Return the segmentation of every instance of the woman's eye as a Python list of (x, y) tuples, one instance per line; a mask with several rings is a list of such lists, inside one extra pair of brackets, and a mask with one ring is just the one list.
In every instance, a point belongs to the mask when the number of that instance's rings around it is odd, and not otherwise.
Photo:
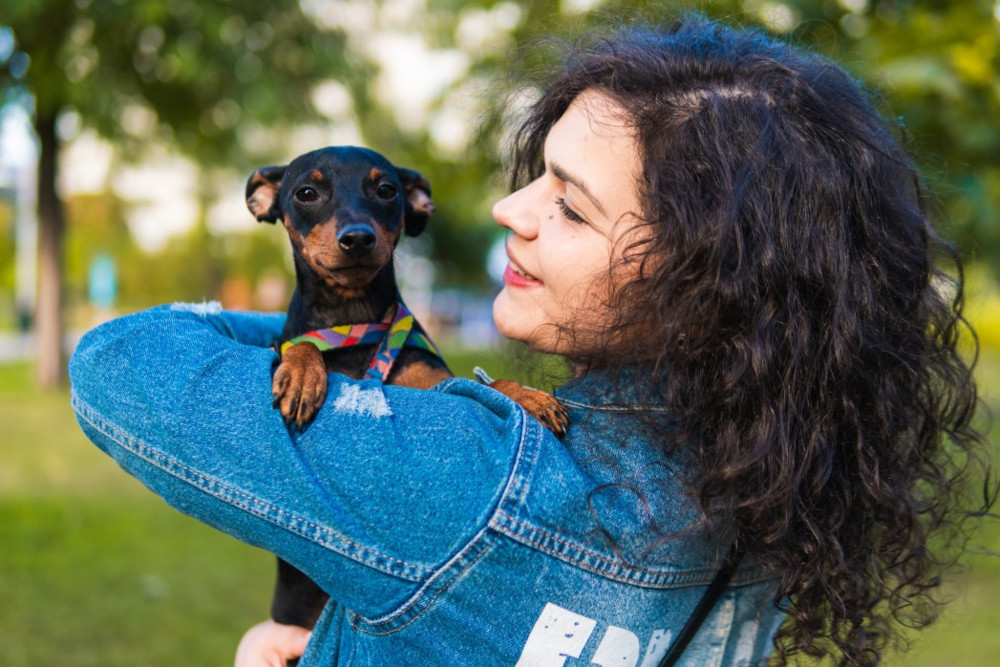
[(397, 191), (396, 187), (390, 184), (384, 183), (377, 188), (376, 194), (379, 198), (387, 200), (392, 198), (396, 195)]
[(587, 221), (567, 205), (564, 198), (559, 197), (554, 201), (560, 209), (564, 217), (569, 220), (576, 223), (584, 223)]
[(317, 191), (311, 187), (304, 187), (295, 192), (295, 198), (299, 201), (307, 203), (315, 201), (319, 196)]

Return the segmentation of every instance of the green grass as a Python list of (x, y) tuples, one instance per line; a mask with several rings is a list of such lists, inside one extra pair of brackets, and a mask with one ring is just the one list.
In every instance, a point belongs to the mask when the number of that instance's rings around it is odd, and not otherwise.
[(81, 497), (53, 495), (0, 500), (0, 544), (6, 545), (0, 558), (0, 640), (4, 665), (231, 665), (234, 647), (245, 628), (264, 617), (274, 564), (272, 556), (241, 544), (171, 510), (154, 498), (122, 498), (107, 494)]
[(4, 424), (0, 450), (0, 663), (7, 666), (230, 665), (238, 638), (249, 625), (266, 617), (275, 559), (178, 513), (143, 488), (84, 438), (70, 410), (67, 392), (44, 393), (31, 388), (27, 365), (0, 366), (0, 423)]
[[(27, 365), (0, 366), (0, 517), (0, 664), (7, 666), (229, 665), (241, 632), (266, 615), (273, 578), (273, 558), (177, 513), (134, 481), (85, 439), (74, 421), (66, 392), (43, 393), (32, 388)], [(961, 667), (994, 663), (1000, 648), (1000, 558), (981, 554), (970, 557), (968, 571), (947, 584), (956, 599), (938, 624), (920, 634), (911, 654), (887, 658), (886, 664), (922, 667), (949, 665)], [(458, 353), (448, 356), (455, 372), (468, 376), (474, 363), (482, 363), (493, 376), (512, 376), (513, 356)], [(988, 522), (975, 544), (1000, 552), (1000, 521)], [(984, 358), (984, 377), (1000, 377), (1000, 352)], [(520, 379), (545, 387), (551, 375)]]

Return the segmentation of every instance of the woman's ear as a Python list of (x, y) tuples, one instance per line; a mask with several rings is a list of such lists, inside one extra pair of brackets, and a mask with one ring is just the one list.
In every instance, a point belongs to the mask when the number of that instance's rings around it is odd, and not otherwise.
[(246, 202), (248, 208), (258, 221), (273, 223), (282, 218), (282, 214), (279, 197), (281, 182), (287, 166), (270, 166), (257, 169), (249, 178), (246, 188)]
[(406, 196), (406, 209), (404, 219), (404, 229), (406, 234), (410, 236), (416, 236), (424, 230), (430, 217), (435, 211), (435, 207), (431, 199), (431, 189), (429, 183), (422, 175), (415, 171), (407, 168), (397, 167), (397, 172), (403, 185)]

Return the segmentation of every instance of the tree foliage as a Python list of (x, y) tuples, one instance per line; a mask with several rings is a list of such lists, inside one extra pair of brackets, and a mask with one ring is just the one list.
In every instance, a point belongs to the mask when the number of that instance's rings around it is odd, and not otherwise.
[(115, 142), (119, 149), (136, 156), (153, 139), (164, 139), (205, 165), (246, 161), (246, 156), (265, 152), (268, 134), (252, 130), (275, 125), (291, 125), (316, 116), (311, 97), (314, 84), (343, 70), (343, 38), (337, 31), (320, 29), (292, 0), (120, 0), (6, 0), (0, 28), (0, 84), (5, 102), (16, 100), (31, 107), (40, 148), (38, 198), (40, 265), (36, 328), (39, 338), (38, 381), (49, 387), (63, 378), (62, 339), (64, 209), (56, 184), (61, 141), (57, 123), (69, 111), (75, 112), (86, 126)]
[[(343, 34), (320, 28), (291, 0), (127, 0), (113, 1), (71, 0), (8, 0), (0, 21), (11, 29), (17, 48), (0, 66), (0, 83), (9, 91), (21, 89), (30, 93), (38, 119), (74, 110), (88, 126), (135, 156), (154, 139), (165, 139), (203, 164), (229, 164), (255, 158), (266, 149), (253, 129), (291, 125), (318, 117), (311, 100), (317, 82), (345, 71)], [(19, 54), (27, 55), (27, 66), (20, 75), (10, 67), (19, 63)]]

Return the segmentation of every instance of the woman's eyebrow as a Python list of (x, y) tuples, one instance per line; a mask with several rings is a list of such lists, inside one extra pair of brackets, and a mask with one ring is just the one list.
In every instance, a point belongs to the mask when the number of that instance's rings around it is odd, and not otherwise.
[(572, 184), (584, 194), (589, 199), (602, 215), (607, 216), (607, 214), (600, 202), (594, 195), (582, 180), (566, 171), (564, 168), (557, 164), (550, 162), (548, 166), (551, 173), (558, 179), (564, 182)]

